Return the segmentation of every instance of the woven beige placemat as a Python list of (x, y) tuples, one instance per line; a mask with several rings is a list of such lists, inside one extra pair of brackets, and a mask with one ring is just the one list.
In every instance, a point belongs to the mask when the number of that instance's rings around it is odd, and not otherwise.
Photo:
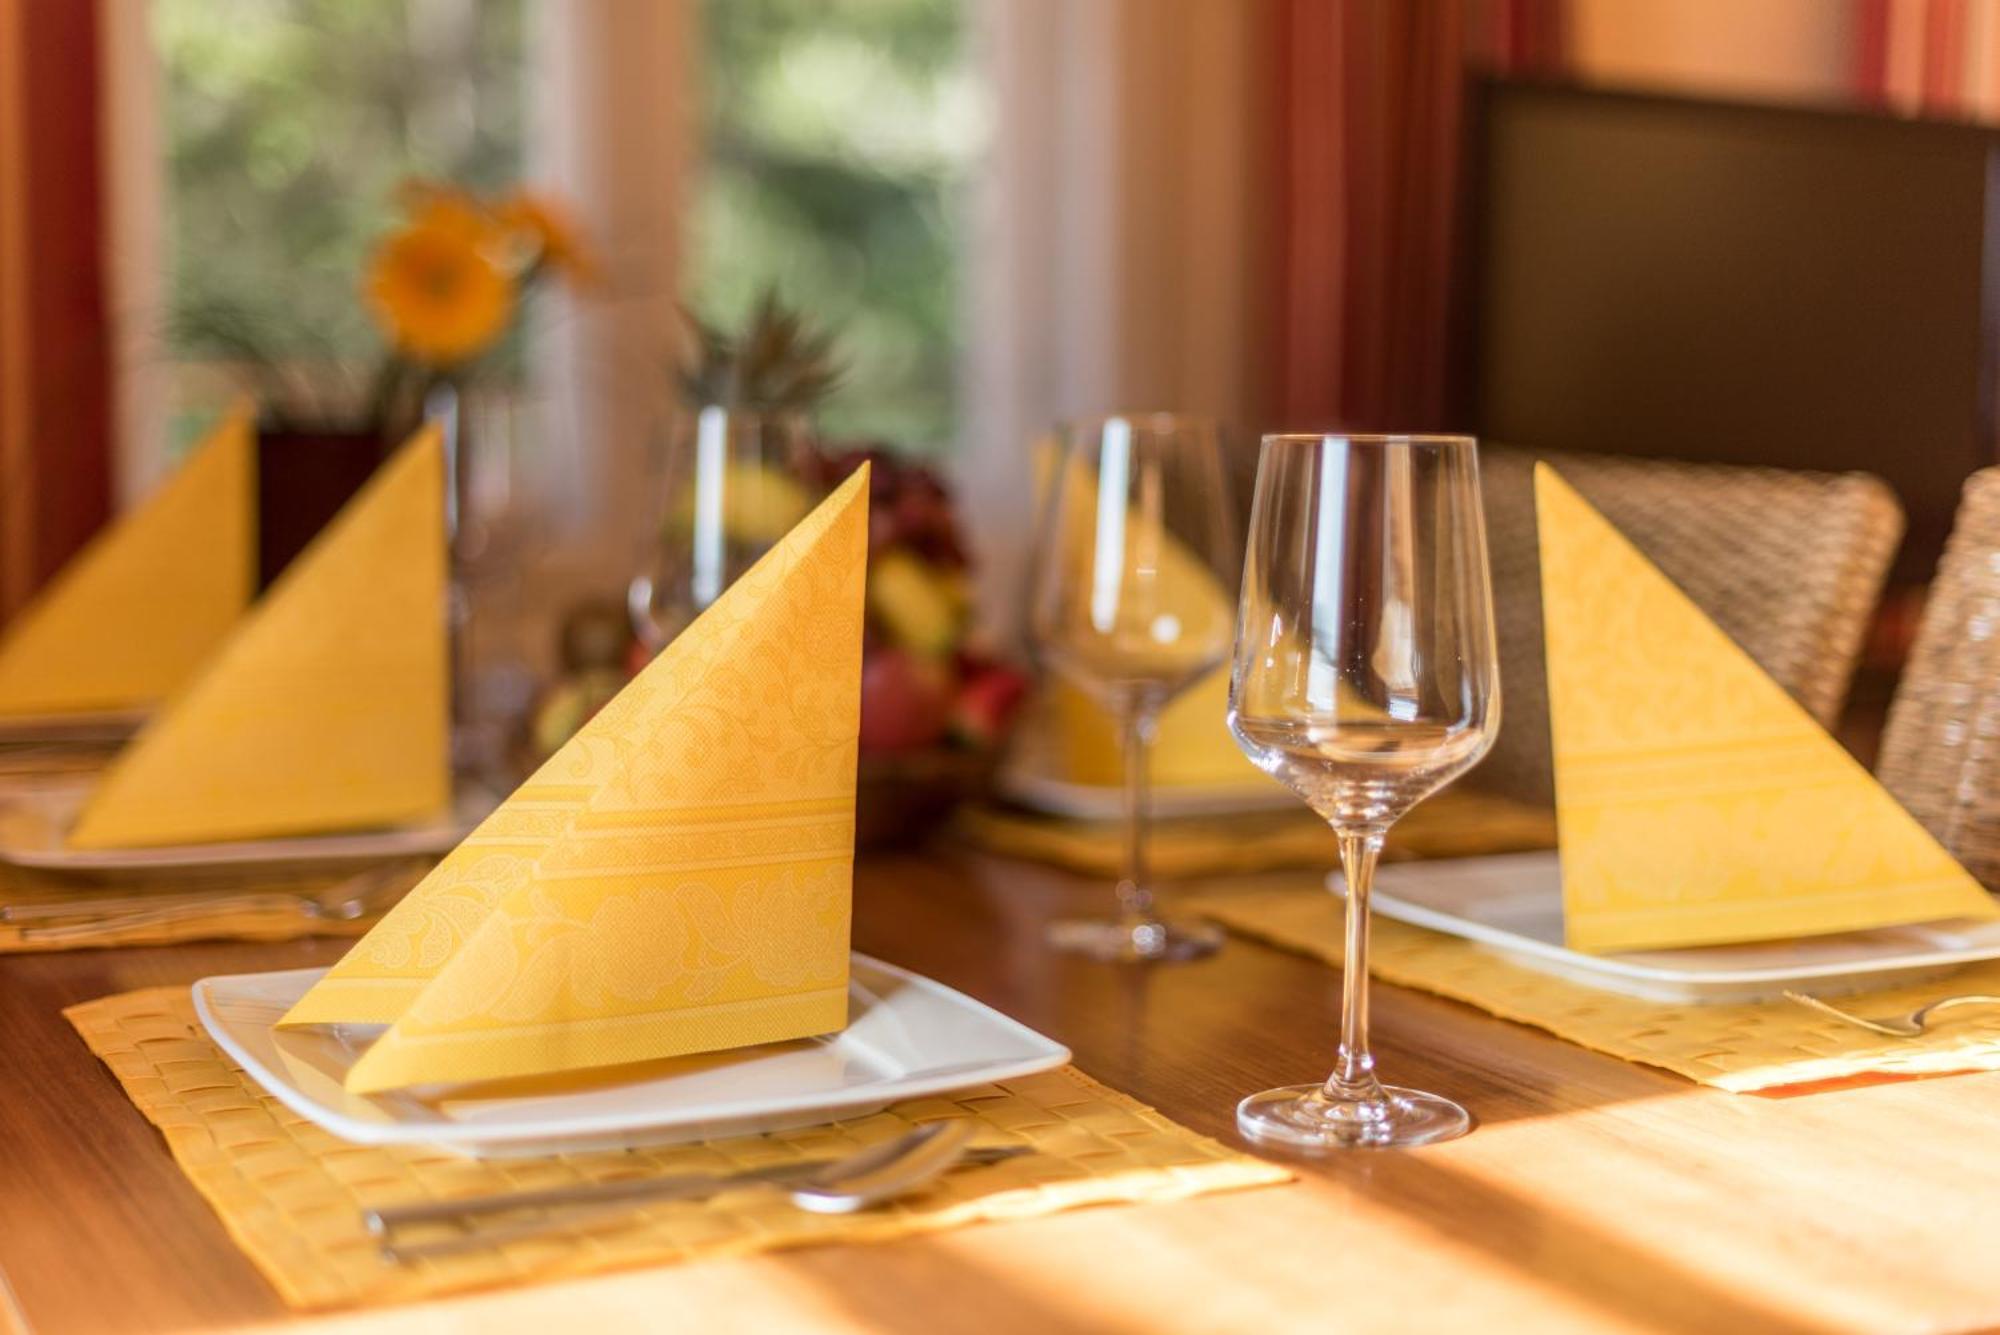
[[(1438, 993), (1615, 1057), (1663, 1068), (1723, 1090), (1746, 1092), (1872, 1075), (1913, 1076), (2000, 1069), (2000, 1012), (1970, 1012), (1915, 1040), (1880, 1037), (1785, 1000), (1743, 1004), (1693, 1005), (1646, 1001), (1575, 984), (1516, 965), (1471, 942), (1377, 917), (1373, 926), (1371, 975), (1386, 982)], [(1341, 904), (1323, 889), (1289, 888), (1211, 894), (1187, 906), (1246, 935), (1337, 964), (1341, 957)], [(1944, 995), (1967, 992), (2000, 993), (2000, 962), (1971, 966), (1905, 986), (1866, 993), (1850, 1003), (1859, 1014), (1897, 1015)]]
[[(897, 1105), (878, 1114), (819, 1127), (676, 1146), (528, 1159), (474, 1160), (435, 1150), (348, 1145), (291, 1112), (252, 1082), (201, 1032), (186, 989), (159, 987), (73, 1006), (64, 1014), (164, 1136), (179, 1166), (216, 1211), (229, 1233), (289, 1304), (301, 1309), (398, 1303), (463, 1290), (829, 1242), (872, 1241), (1113, 1202), (1151, 1202), (1289, 1180), (1287, 1170), (1230, 1150), (1069, 1068)], [(361, 1207), (683, 1172), (727, 1172), (782, 1160), (844, 1154), (925, 1121), (966, 1116), (979, 1123), (975, 1145), (1028, 1145), (1036, 1152), (989, 1166), (956, 1169), (920, 1194), (849, 1217), (807, 1214), (770, 1189), (736, 1191), (706, 1202), (662, 1203), (507, 1246), (404, 1265), (386, 1262), (360, 1222)]]

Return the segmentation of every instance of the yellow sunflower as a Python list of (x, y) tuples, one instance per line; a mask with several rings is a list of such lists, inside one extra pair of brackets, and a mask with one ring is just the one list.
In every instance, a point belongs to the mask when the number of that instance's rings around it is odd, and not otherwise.
[(526, 192), (520, 192), (498, 203), (493, 210), (494, 220), (503, 228), (526, 239), (538, 262), (563, 273), (574, 281), (587, 282), (595, 279), (598, 272), (595, 261), (569, 214), (553, 200)]
[(499, 239), (499, 230), (491, 214), (474, 196), (456, 186), (420, 178), (410, 178), (398, 187), (396, 197), (404, 216), (416, 224), (447, 227), (489, 239)]
[(504, 333), (512, 317), (515, 298), (514, 283), (492, 255), (489, 233), (473, 225), (456, 207), (434, 203), (419, 220), (389, 235), (376, 250), (366, 275), (366, 296), (377, 323), (396, 348), (414, 359), (439, 366), (458, 364), (486, 350)]

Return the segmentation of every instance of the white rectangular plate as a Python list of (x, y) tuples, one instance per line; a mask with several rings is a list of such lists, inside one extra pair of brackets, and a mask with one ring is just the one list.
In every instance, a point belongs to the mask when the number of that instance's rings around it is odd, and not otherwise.
[(459, 792), (452, 820), (421, 826), (356, 832), (127, 849), (81, 850), (67, 846), (66, 834), (89, 791), (89, 780), (64, 779), (31, 792), (9, 792), (0, 809), (0, 864), (54, 872), (103, 873), (290, 866), (437, 854), (451, 850), (495, 806), (491, 794), (477, 788)]
[(1890, 986), (1966, 963), (2000, 958), (2000, 921), (1954, 920), (1768, 942), (1600, 955), (1586, 954), (1564, 946), (1561, 871), (1554, 850), (1483, 857), (1403, 863), (1380, 868), (1372, 901), (1381, 916), (1472, 940), (1529, 967), (1597, 988), (1651, 1000), (1685, 1003), (1726, 1003), (1765, 999), (1792, 990), (1821, 994)]
[(852, 958), (849, 1025), (838, 1034), (551, 1078), (355, 1097), (340, 1082), (382, 1026), (337, 1025), (278, 1031), (274, 1023), (326, 970), (308, 969), (207, 978), (192, 987), (196, 1009), (210, 1036), (259, 1083), (286, 1106), (341, 1138), (361, 1144), (428, 1144), (482, 1157), (545, 1154), (719, 1137), (812, 1125), (877, 1111), (891, 1103), (1051, 1069), (1069, 1061), (1069, 1050), (977, 1001), (921, 976), (856, 953)]

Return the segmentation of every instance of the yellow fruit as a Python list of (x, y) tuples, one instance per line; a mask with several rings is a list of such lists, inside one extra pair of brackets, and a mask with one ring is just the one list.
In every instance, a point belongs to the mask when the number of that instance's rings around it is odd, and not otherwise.
[[(756, 463), (730, 463), (724, 470), (720, 501), (723, 530), (727, 542), (759, 548), (776, 544), (811, 510), (811, 498), (799, 482), (784, 472)], [(704, 491), (697, 482), (686, 487), (676, 512), (674, 529), (678, 533), (691, 533), (695, 527), (696, 506), (704, 500)]]
[(897, 644), (916, 653), (938, 657), (950, 653), (961, 637), (967, 610), (965, 593), (948, 574), (936, 571), (908, 552), (893, 550), (878, 555), (871, 563), (867, 587), (867, 611)]

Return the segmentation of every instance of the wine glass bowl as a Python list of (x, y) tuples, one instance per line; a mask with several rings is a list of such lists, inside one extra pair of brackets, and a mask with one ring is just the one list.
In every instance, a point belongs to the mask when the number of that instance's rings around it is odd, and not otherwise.
[(803, 518), (814, 499), (799, 477), (799, 464), (813, 452), (813, 434), (809, 421), (797, 412), (736, 410), (712, 404), (699, 410), (668, 459), (664, 509), (648, 564), (627, 586), (627, 610), (636, 635), (649, 654), (660, 651)]
[(1211, 925), (1167, 923), (1156, 915), (1147, 863), (1147, 751), (1159, 711), (1176, 695), (1227, 661), (1235, 637), (1233, 593), (1238, 550), (1220, 437), (1214, 425), (1172, 413), (1121, 414), (1066, 426), (1058, 443), (1038, 459), (1043, 500), (1030, 576), (1027, 636), (1040, 666), (1091, 697), (1119, 721), (1124, 745), (1126, 848), (1116, 919), (1061, 922), (1050, 930), (1057, 946), (1116, 961), (1192, 959), (1215, 949), (1221, 936)]
[(1470, 1117), (1447, 1099), (1379, 1084), (1367, 1043), (1368, 893), (1384, 834), (1411, 807), (1476, 764), (1498, 735), (1500, 692), (1475, 443), (1465, 436), (1267, 436), (1262, 447), (1245, 564), (1227, 721), (1251, 761), (1284, 783), (1336, 830), (1347, 889), (1342, 1032), (1337, 1070), (1325, 1083), (1254, 1094), (1239, 1107), (1239, 1128), (1252, 1139), (1312, 1152), (1346, 1147), (1419, 1144), (1464, 1133)]

